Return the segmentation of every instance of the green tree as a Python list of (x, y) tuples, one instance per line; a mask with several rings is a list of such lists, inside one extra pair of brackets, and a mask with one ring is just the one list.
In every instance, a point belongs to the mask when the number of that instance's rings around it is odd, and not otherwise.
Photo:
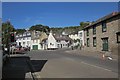
[(83, 28), (90, 24), (90, 22), (88, 21), (86, 22), (80, 22), (80, 26)]
[(15, 30), (13, 26), (10, 22), (11, 21), (6, 21), (8, 22), (2, 23), (2, 44), (8, 47), (9, 47), (10, 39), (10, 32), (14, 32)]
[(21, 34), (25, 32), (27, 30), (23, 29), (15, 29), (16, 33), (17, 34)]
[(37, 31), (42, 31), (48, 33), (50, 30), (49, 26), (46, 26), (39, 24), (35, 25), (30, 27), (30, 31), (36, 30)]

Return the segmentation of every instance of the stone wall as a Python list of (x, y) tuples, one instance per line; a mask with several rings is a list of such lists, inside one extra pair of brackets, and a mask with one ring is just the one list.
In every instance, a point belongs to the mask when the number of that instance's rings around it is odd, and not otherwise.
[[(100, 23), (96, 24), (96, 33), (97, 34), (93, 35), (93, 27), (91, 27), (93, 26), (89, 27), (89, 36), (86, 35), (87, 32), (85, 28), (84, 33), (85, 37), (84, 41), (85, 39), (85, 43), (86, 45), (84, 46), (84, 50), (91, 51), (98, 51), (102, 52), (102, 45), (103, 41), (102, 43), (102, 38), (108, 37), (108, 48), (110, 52), (111, 50), (112, 54), (118, 54), (118, 45), (117, 41), (116, 32), (118, 32), (118, 28), (120, 27), (118, 24), (118, 22), (120, 19), (117, 15), (116, 17), (111, 18), (107, 20), (106, 19), (107, 31), (106, 32), (102, 32), (102, 25), (101, 24), (103, 23)], [(93, 37), (96, 37), (97, 42), (97, 46), (95, 47), (93, 47)], [(90, 42), (90, 46), (88, 48), (87, 46), (87, 38), (89, 38)]]

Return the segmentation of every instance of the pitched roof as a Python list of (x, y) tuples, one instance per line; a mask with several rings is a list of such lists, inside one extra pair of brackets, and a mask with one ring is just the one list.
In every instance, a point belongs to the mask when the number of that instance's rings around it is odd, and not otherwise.
[(93, 23), (89, 25), (84, 28), (85, 29), (92, 26), (97, 24), (101, 22), (111, 18), (116, 16), (120, 15), (120, 12), (113, 12), (97, 20)]
[(57, 40), (66, 40), (71, 41), (72, 39), (70, 37), (66, 36), (59, 36), (53, 35), (53, 37)]

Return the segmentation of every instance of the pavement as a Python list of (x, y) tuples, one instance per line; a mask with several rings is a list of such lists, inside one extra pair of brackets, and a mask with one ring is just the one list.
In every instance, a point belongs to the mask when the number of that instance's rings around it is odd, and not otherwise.
[[(31, 60), (36, 61), (34, 62), (39, 64), (34, 64), (33, 62), (33, 67), (35, 67), (36, 71), (37, 74), (41, 76), (40, 77), (44, 79), (45, 78), (116, 78), (118, 77), (117, 70), (118, 72), (117, 67), (117, 62), (113, 61), (106, 60), (104, 61), (100, 59), (91, 57), (89, 56), (76, 56), (69, 54), (68, 54), (65, 52), (70, 50), (60, 49), (58, 50), (50, 50), (42, 51), (44, 50), (40, 51), (41, 50), (36, 51), (32, 51), (27, 54), (26, 55), (30, 56)], [(42, 65), (41, 69), (40, 66), (40, 65)], [(106, 79), (101, 79), (104, 80)]]
[[(72, 50), (67, 50), (64, 52), (71, 54), (80, 56), (78, 55), (80, 55), (93, 57), (103, 59), (103, 53), (101, 52), (96, 52), (98, 51), (95, 52), (82, 50), (76, 49)], [(113, 55), (112, 53), (111, 58), (112, 56), (112, 60), (117, 61), (118, 61), (118, 56), (117, 55)], [(109, 52), (108, 51), (108, 53), (109, 53)], [(106, 57), (106, 59), (107, 59), (107, 58)]]
[[(115, 61), (110, 61), (106, 60), (104, 61), (100, 59), (99, 58), (100, 55), (96, 55), (96, 53), (87, 53), (83, 51), (83, 52), (79, 50), (63, 49), (60, 49), (56, 50), (40, 50), (27, 52), (26, 54), (19, 54), (11, 55), (8, 62), (4, 65), (3, 70), (3, 80), (11, 79), (15, 79), (16, 80), (16, 78), (22, 80), (28, 79), (35, 80), (32, 78), (41, 78), (44, 80), (45, 78), (49, 78), (48, 80), (51, 78), (86, 78), (117, 78), (118, 76), (117, 62)], [(78, 55), (79, 56), (74, 56), (74, 55)], [(101, 79), (103, 80), (105, 79)]]

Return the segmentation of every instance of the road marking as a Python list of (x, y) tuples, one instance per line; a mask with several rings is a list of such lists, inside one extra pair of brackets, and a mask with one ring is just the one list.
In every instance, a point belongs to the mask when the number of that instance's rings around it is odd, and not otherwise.
[(111, 71), (111, 70), (101, 67), (95, 65), (89, 64), (85, 62), (82, 61), (81, 63), (94, 67), (102, 69), (109, 71)]

